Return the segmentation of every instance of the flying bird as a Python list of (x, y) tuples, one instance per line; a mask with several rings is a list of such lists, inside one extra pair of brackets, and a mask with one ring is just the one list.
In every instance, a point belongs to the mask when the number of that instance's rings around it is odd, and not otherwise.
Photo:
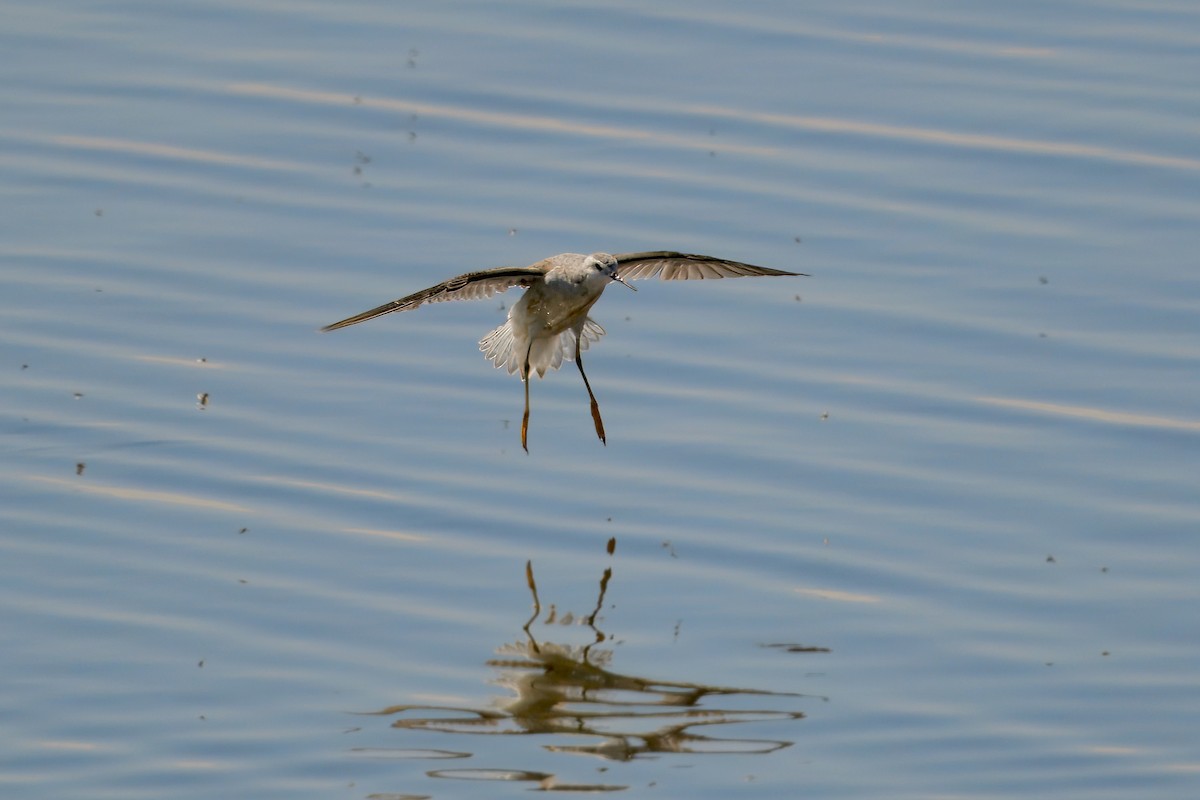
[(588, 393), (595, 430), (601, 442), (606, 444), (606, 435), (596, 399), (582, 365), (581, 352), (606, 332), (587, 314), (610, 283), (618, 282), (636, 291), (627, 281), (658, 276), (663, 280), (684, 280), (763, 276), (802, 276), (806, 275), (707, 256), (667, 251), (655, 251), (613, 255), (605, 253), (582, 254), (566, 253), (552, 256), (526, 267), (502, 267), (463, 274), (423, 290), (323, 327), (324, 332), (340, 329), (393, 312), (413, 310), (425, 304), (445, 301), (483, 299), (518, 285), (527, 291), (509, 309), (506, 321), (478, 342), (481, 350), (496, 367), (519, 374), (524, 385), (525, 404), (521, 430), (521, 444), (528, 453), (529, 383), (533, 372), (542, 378), (548, 369), (558, 369), (564, 360), (575, 360)]

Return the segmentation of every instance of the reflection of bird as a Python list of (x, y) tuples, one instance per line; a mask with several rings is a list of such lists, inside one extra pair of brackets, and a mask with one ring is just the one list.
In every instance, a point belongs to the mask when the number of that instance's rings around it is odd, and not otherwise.
[(526, 267), (504, 267), (468, 273), (322, 328), (328, 332), (393, 312), (412, 310), (424, 304), (450, 300), (486, 298), (517, 285), (528, 290), (509, 310), (507, 321), (480, 340), (480, 349), (497, 366), (519, 374), (525, 386), (525, 406), (521, 431), (522, 446), (526, 449), (529, 412), (529, 377), (533, 371), (542, 378), (547, 369), (558, 369), (564, 359), (576, 362), (588, 392), (596, 431), (602, 443), (607, 441), (597, 403), (581, 363), (581, 351), (604, 334), (604, 329), (588, 316), (588, 312), (612, 280), (627, 285), (626, 280), (660, 276), (664, 280), (709, 279), (750, 276), (795, 276), (799, 274), (701, 255), (660, 251), (612, 255), (603, 252), (587, 255), (569, 253), (553, 256)]
[[(614, 670), (615, 650), (596, 646), (614, 639), (597, 625), (604, 604), (613, 568), (604, 568), (592, 612), (578, 618), (595, 634), (592, 643), (583, 646), (536, 640), (531, 626), (543, 615), (531, 561), (526, 563), (526, 581), (533, 600), (533, 613), (522, 627), (527, 639), (498, 647), (500, 657), (486, 662), (501, 672), (491, 683), (510, 689), (514, 697), (494, 699), (490, 706), (393, 705), (372, 713), (396, 717), (393, 728), (464, 734), (553, 736), (556, 743), (542, 745), (549, 752), (585, 754), (623, 761), (666, 753), (714, 754), (719, 753), (766, 754), (791, 746), (792, 741), (707, 735), (702, 730), (805, 718), (804, 712), (787, 708), (800, 694), (646, 678)], [(556, 618), (552, 606), (550, 616), (540, 621), (548, 627), (554, 621), (565, 626), (570, 613)], [(593, 784), (576, 790), (611, 791), (621, 787)], [(541, 789), (549, 788), (554, 776), (543, 774)], [(616, 539), (609, 539), (607, 551), (612, 556)], [(740, 707), (740, 698), (757, 698)]]

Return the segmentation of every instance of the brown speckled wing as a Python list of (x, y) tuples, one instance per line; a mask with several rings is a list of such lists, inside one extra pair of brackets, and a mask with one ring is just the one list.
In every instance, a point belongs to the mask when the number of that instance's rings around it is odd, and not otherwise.
[(322, 332), (340, 329), (390, 313), (415, 309), (424, 304), (456, 300), (470, 300), (486, 298), (515, 286), (528, 286), (543, 278), (544, 270), (536, 266), (528, 267), (505, 267), (468, 273), (450, 279), (431, 287), (323, 327)]
[(617, 274), (624, 280), (649, 278), (659, 276), (664, 280), (685, 280), (761, 276), (801, 276), (805, 274), (757, 266), (704, 255), (664, 251), (619, 254), (615, 256), (618, 263)]

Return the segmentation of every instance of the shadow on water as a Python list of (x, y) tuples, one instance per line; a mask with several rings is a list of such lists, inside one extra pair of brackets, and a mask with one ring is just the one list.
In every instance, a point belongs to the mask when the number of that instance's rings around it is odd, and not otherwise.
[[(809, 695), (655, 679), (620, 673), (611, 668), (615, 651), (599, 646), (614, 638), (600, 628), (600, 616), (613, 568), (604, 568), (594, 609), (580, 620), (595, 636), (584, 646), (539, 641), (532, 627), (544, 615), (531, 563), (527, 561), (526, 576), (534, 612), (521, 628), (525, 637), (497, 648), (498, 657), (485, 662), (500, 673), (492, 682), (509, 690), (513, 696), (497, 699), (487, 706), (394, 705), (368, 714), (395, 718), (392, 728), (457, 734), (555, 737), (541, 746), (548, 752), (596, 756), (613, 761), (627, 761), (664, 754), (769, 754), (793, 745), (790, 740), (714, 736), (703, 731), (740, 724), (800, 720), (805, 712), (779, 707)], [(561, 784), (554, 773), (520, 769), (466, 769), (431, 770), (429, 777), (474, 780), (529, 781), (546, 790), (615, 791), (629, 788), (615, 784)], [(454, 750), (373, 750), (363, 755), (441, 759), (470, 758), (474, 753)], [(541, 624), (573, 625), (578, 619), (571, 613), (560, 615), (552, 604)], [(608, 554), (615, 552), (615, 539), (608, 540)]]

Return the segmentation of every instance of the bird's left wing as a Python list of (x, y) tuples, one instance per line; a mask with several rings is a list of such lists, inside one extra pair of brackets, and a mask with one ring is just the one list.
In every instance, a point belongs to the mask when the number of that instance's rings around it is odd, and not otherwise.
[(515, 286), (528, 286), (544, 277), (544, 270), (536, 267), (502, 267), (469, 273), (452, 278), (439, 284), (321, 328), (322, 332), (336, 330), (394, 312), (412, 310), (426, 303), (460, 300), (469, 300), (486, 298)]
[(802, 273), (796, 273), (752, 265), (704, 255), (664, 251), (655, 251), (614, 255), (618, 263), (617, 274), (624, 280), (648, 278), (658, 275), (664, 280), (714, 279), (753, 276), (807, 276)]

